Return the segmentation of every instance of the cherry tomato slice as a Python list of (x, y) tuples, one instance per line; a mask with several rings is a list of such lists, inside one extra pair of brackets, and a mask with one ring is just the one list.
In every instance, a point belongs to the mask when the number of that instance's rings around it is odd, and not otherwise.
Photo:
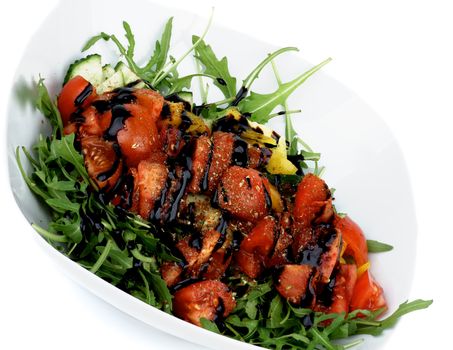
[(367, 246), (366, 239), (360, 227), (348, 216), (342, 218), (338, 216), (335, 216), (334, 223), (335, 228), (340, 231), (344, 242), (346, 243), (346, 248), (344, 254), (349, 255), (353, 257), (358, 267), (359, 267), (368, 262), (368, 251)]
[(97, 184), (101, 188), (114, 186), (118, 180), (120, 176), (122, 168), (122, 162), (117, 153), (118, 153), (115, 149), (115, 145), (111, 142), (106, 141), (97, 136), (88, 136), (81, 139), (82, 153), (84, 156), (84, 161), (89, 175)]
[(59, 109), (64, 126), (69, 124), (71, 115), (79, 108), (84, 107), (90, 104), (96, 97), (96, 92), (94, 87), (85, 79), (81, 76), (76, 76), (68, 81), (63, 87), (58, 98), (57, 104)]
[(312, 267), (308, 265), (284, 265), (281, 273), (275, 286), (280, 295), (292, 303), (298, 304), (305, 298), (311, 274), (312, 274)]
[(307, 174), (298, 185), (293, 212), (294, 219), (298, 222), (299, 226), (305, 227), (309, 227), (321, 210), (327, 203), (326, 202), (331, 196), (328, 188), (324, 181), (317, 176), (312, 174)]
[(253, 222), (257, 222), (268, 213), (272, 204), (269, 193), (270, 189), (268, 180), (262, 176), (259, 172), (253, 169), (248, 169), (237, 166), (231, 166), (224, 174), (218, 187), (218, 198), (219, 206), (237, 218)]
[(366, 310), (375, 311), (382, 308), (387, 309), (387, 304), (384, 295), (382, 287), (377, 283), (371, 275), (369, 271), (367, 271), (358, 278), (353, 292), (351, 301), (350, 306), (350, 310), (364, 309)]
[(228, 316), (235, 307), (236, 303), (231, 292), (225, 284), (217, 280), (207, 280), (192, 284), (179, 290), (174, 294), (173, 307), (175, 315), (183, 319), (196, 325), (201, 326), (200, 319), (205, 318), (212, 321), (219, 317), (224, 318)]

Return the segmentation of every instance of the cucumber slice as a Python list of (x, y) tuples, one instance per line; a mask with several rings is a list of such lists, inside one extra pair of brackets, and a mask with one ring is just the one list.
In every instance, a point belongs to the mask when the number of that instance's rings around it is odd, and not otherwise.
[(120, 72), (114, 72), (114, 74), (104, 81), (99, 85), (96, 88), (97, 94), (101, 94), (105, 92), (111, 91), (117, 88), (125, 86), (124, 85), (123, 74)]
[(97, 54), (92, 54), (94, 55), (89, 55), (84, 58), (78, 60), (73, 63), (69, 67), (64, 80), (64, 84), (69, 80), (78, 75), (82, 76), (94, 86), (97, 87), (103, 80), (103, 71), (101, 61), (101, 56)]
[(115, 74), (115, 70), (114, 69), (110, 64), (107, 64), (102, 67), (103, 77), (103, 81), (107, 80), (108, 79)]
[(127, 85), (136, 81), (140, 81), (140, 78), (133, 72), (132, 72), (126, 64), (122, 62), (120, 62), (116, 65), (115, 70), (116, 72), (120, 72), (123, 76), (124, 85)]

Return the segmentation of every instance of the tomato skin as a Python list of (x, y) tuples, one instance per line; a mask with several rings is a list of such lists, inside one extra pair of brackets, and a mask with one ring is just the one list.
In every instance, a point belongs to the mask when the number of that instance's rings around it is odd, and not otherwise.
[(233, 154), (234, 139), (234, 135), (231, 133), (217, 131), (212, 134), (213, 150), (212, 157), (209, 168), (208, 175), (208, 192), (211, 193), (216, 189), (219, 182), (222, 176), (228, 168), (231, 163), (232, 154)]
[(309, 227), (313, 221), (327, 203), (327, 202), (331, 196), (328, 188), (324, 181), (314, 174), (308, 173), (299, 184), (297, 189), (293, 213), (294, 218), (300, 227)]
[(334, 224), (335, 228), (341, 232), (343, 240), (347, 245), (345, 251), (344, 255), (349, 255), (353, 257), (358, 267), (359, 267), (368, 262), (368, 250), (367, 246), (366, 239), (360, 227), (348, 216), (342, 218), (336, 215), (334, 220)]
[(387, 309), (387, 305), (382, 288), (375, 280), (371, 275), (368, 269), (367, 271), (360, 276), (357, 280), (356, 284), (354, 288), (350, 305), (350, 311), (361, 309), (375, 311), (382, 308)]
[(284, 267), (278, 279), (277, 283), (275, 287), (282, 297), (283, 297), (293, 304), (298, 304), (304, 299), (307, 290), (310, 277), (312, 273), (312, 267), (308, 265), (299, 265), (290, 264), (282, 266)]
[[(217, 280), (206, 280), (189, 285), (179, 290), (174, 294), (173, 305), (173, 309), (176, 316), (201, 327), (200, 319), (205, 318), (212, 321), (219, 317), (227, 317), (235, 307), (236, 303), (231, 292), (225, 284)], [(222, 311), (218, 316), (218, 308)]]
[(58, 98), (57, 105), (60, 112), (64, 127), (69, 124), (71, 115), (79, 108), (82, 108), (90, 104), (96, 97), (96, 91), (94, 87), (85, 79), (81, 76), (76, 76), (68, 81), (63, 87)]
[(200, 136), (195, 140), (195, 144), (194, 151), (192, 157), (192, 179), (189, 185), (188, 189), (190, 193), (197, 193), (201, 191), (202, 183), (205, 175), (206, 169), (210, 155), (212, 144), (210, 138), (207, 136)]
[(257, 278), (262, 272), (268, 259), (268, 257), (274, 245), (276, 224), (275, 219), (271, 216), (266, 216), (260, 221), (242, 241), (239, 250), (236, 255), (236, 261), (243, 272), (251, 278)]
[(142, 106), (133, 104), (126, 105), (126, 108), (131, 115), (124, 121), (124, 126), (117, 134), (117, 139), (126, 163), (130, 167), (135, 167), (143, 160), (148, 160), (155, 154), (162, 153), (160, 141), (157, 126), (152, 116), (147, 109)]
[(165, 165), (148, 161), (141, 161), (137, 168), (137, 174), (133, 185), (137, 185), (139, 194), (138, 207), (138, 212), (142, 218), (147, 219), (156, 201), (160, 196), (163, 189), (166, 183), (168, 174), (168, 170)]
[(315, 307), (315, 311), (320, 311), (326, 313), (343, 313), (347, 314), (349, 311), (349, 307), (357, 279), (357, 267), (353, 264), (341, 264), (338, 271), (335, 276), (335, 284), (333, 288), (332, 301), (331, 305), (327, 307), (318, 303)]
[[(106, 141), (99, 137), (95, 136), (88, 136), (81, 139), (82, 153), (84, 157), (85, 166), (89, 175), (96, 183), (100, 189), (107, 187), (113, 187), (120, 177), (122, 169), (122, 160), (119, 159), (113, 143)], [(105, 179), (99, 178), (100, 175), (110, 173)]]
[(266, 191), (268, 195), (270, 191), (269, 183), (267, 179), (261, 176), (259, 172), (253, 169), (248, 169), (237, 166), (231, 166), (224, 174), (218, 187), (218, 200), (219, 206), (237, 218), (255, 223), (267, 214), (269, 209), (266, 197)]

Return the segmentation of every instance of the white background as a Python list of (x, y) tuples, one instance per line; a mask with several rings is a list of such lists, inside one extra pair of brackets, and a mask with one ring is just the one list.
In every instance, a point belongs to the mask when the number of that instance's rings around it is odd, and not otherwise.
[[(386, 345), (386, 349), (408, 349), (449, 348), (452, 340), (448, 335), (452, 307), (450, 302), (451, 286), (452, 206), (452, 180), (453, 58), (453, 21), (449, 1), (366, 1), (362, 0), (304, 1), (207, 1), (167, 0), (166, 4), (207, 15), (212, 4), (216, 7), (215, 23), (234, 28), (279, 46), (298, 46), (308, 61), (317, 62), (328, 56), (335, 58), (325, 71), (354, 90), (378, 112), (395, 134), (405, 155), (411, 177), (419, 226), (416, 271), (410, 298), (435, 299), (430, 309), (407, 316), (400, 321), (394, 334)], [(91, 349), (98, 348), (121, 349), (194, 349), (199, 348), (157, 331), (123, 314), (81, 289), (61, 273), (32, 240), (16, 245), (14, 218), (8, 215), (10, 206), (16, 204), (0, 200), (2, 230), (0, 236), (0, 349)], [(7, 97), (16, 65), (29, 38), (57, 1), (15, 1), (0, 5), (0, 31), (1, 59), (0, 110), (3, 140)], [(2, 193), (7, 190), (6, 170), (1, 168)]]

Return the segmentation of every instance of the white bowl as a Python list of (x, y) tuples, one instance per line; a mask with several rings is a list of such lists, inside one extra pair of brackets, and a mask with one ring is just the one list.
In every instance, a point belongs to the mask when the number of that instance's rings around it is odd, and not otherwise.
[[(294, 122), (301, 136), (317, 151), (322, 153), (322, 164), (326, 166), (325, 179), (330, 186), (335, 188), (336, 205), (339, 210), (347, 213), (362, 226), (368, 238), (380, 240), (392, 244), (395, 248), (392, 252), (371, 257), (373, 274), (383, 286), (391, 311), (409, 296), (415, 257), (416, 225), (409, 180), (403, 157), (396, 141), (383, 121), (357, 95), (337, 81), (320, 72), (300, 87), (289, 100), (290, 108), (303, 108), (302, 115), (294, 117)], [(191, 44), (191, 34), (200, 34), (207, 20), (188, 13), (172, 10), (142, 0), (134, 2), (134, 8), (126, 6), (119, 11), (107, 1), (91, 1), (60, 3), (33, 37), (18, 68), (8, 111), (7, 140), (8, 163), (11, 187), (18, 206), (28, 222), (46, 223), (46, 211), (28, 189), (20, 175), (14, 159), (14, 151), (17, 146), (25, 146), (30, 149), (40, 134), (48, 131), (47, 121), (31, 107), (29, 98), (33, 81), (37, 81), (39, 75), (45, 78), (51, 93), (57, 94), (68, 64), (82, 55), (79, 50), (89, 37), (102, 31), (122, 36), (121, 22), (126, 19), (131, 25), (137, 39), (138, 57), (148, 54), (153, 49), (150, 45), (160, 34), (164, 23), (170, 15), (175, 17), (172, 47), (176, 55)], [(216, 349), (251, 349), (256, 347), (214, 334), (173, 317), (138, 300), (97, 277), (59, 253), (36, 234), (36, 241), (71, 278), (93, 293), (124, 312), (154, 327), (192, 342)], [(236, 77), (243, 78), (269, 52), (276, 48), (272, 45), (249, 38), (245, 34), (220, 28), (214, 24), (206, 38), (219, 56), (227, 55), (231, 70)], [(287, 81), (312, 66), (296, 54), (289, 54), (276, 60), (282, 76)], [(255, 88), (260, 92), (271, 91), (275, 86), (275, 80), (271, 72), (262, 74)], [(101, 53), (106, 62), (115, 62), (116, 54), (110, 45), (101, 42), (91, 51)], [(378, 338), (367, 337), (366, 349), (379, 349), (389, 335), (390, 331)], [(274, 120), (271, 124), (282, 131), (282, 120)], [(182, 68), (194, 70), (189, 58)], [(103, 14), (91, 21), (90, 14)]]

